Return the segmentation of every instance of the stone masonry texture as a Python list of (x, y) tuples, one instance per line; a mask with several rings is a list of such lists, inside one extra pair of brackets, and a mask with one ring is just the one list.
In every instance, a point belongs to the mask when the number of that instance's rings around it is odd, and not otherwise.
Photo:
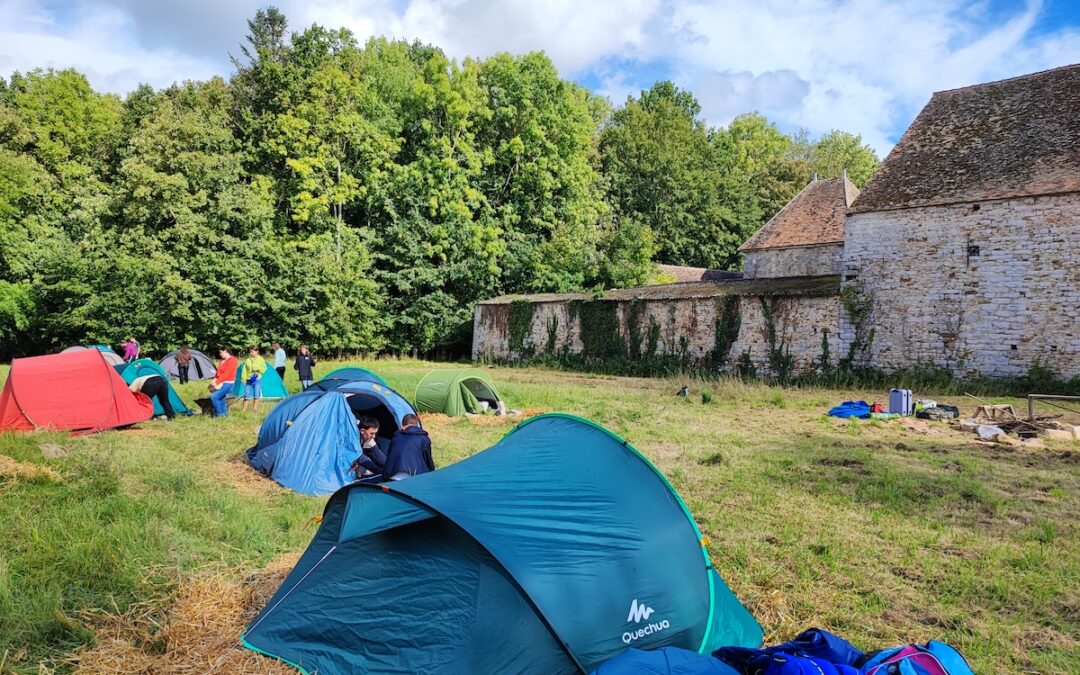
[[(957, 376), (982, 375), (1004, 377), (1023, 376), (1037, 360), (1065, 378), (1080, 375), (1080, 193), (1065, 194), (850, 214), (847, 220), (842, 268), (844, 286), (853, 286), (860, 297), (872, 299), (873, 340), (862, 362), (886, 370), (919, 366), (943, 367)], [(842, 310), (838, 350), (846, 350), (856, 331)]]

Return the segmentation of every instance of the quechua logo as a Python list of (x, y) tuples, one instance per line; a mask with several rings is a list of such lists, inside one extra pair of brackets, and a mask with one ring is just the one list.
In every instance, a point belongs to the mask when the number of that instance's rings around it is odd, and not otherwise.
[(622, 641), (628, 645), (641, 638), (657, 633), (670, 627), (670, 622), (664, 619), (648, 623), (643, 626), (639, 625), (644, 621), (649, 621), (655, 610), (636, 598), (632, 601), (626, 621), (628, 623), (632, 622), (638, 626), (632, 630), (622, 633)]

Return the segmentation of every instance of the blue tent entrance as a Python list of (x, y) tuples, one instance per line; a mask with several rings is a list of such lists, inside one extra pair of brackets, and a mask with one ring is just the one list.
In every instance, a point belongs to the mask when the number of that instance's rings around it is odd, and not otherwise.
[[(289, 395), (280, 377), (273, 368), (268, 367), (262, 376), (261, 390), (263, 399), (281, 399), (285, 398)], [(243, 396), (245, 389), (245, 385), (242, 380), (243, 374), (242, 361), (238, 367), (231, 394), (234, 398)]]
[[(489, 449), (444, 469), (382, 485), (351, 484), (334, 494), (327, 504), (321, 526), (302, 558), (243, 636), (244, 646), (288, 662), (304, 672), (585, 673), (631, 646), (641, 649), (675, 646), (705, 653), (724, 645), (759, 646), (762, 629), (730, 591), (711, 564), (700, 533), (683, 502), (658, 470), (623, 440), (594, 423), (564, 415), (544, 415), (527, 420)], [(574, 471), (557, 471), (569, 453), (574, 457)]]
[(329, 494), (355, 480), (348, 467), (361, 455), (357, 420), (362, 416), (371, 415), (380, 421), (379, 435), (389, 438), (399, 429), (402, 417), (415, 411), (408, 402), (390, 388), (371, 382), (343, 383), (335, 389), (324, 391), (310, 388), (279, 403), (263, 422), (256, 445), (246, 451), (252, 466), (289, 489), (306, 494)]
[(372, 371), (358, 367), (342, 367), (331, 372), (310, 387), (322, 390), (329, 390), (350, 382), (364, 381), (377, 383), (383, 386), (388, 386), (384, 379)]
[[(173, 387), (166, 372), (159, 364), (148, 358), (143, 358), (134, 361), (122, 368), (117, 367), (123, 380), (129, 384), (139, 377), (154, 375), (162, 377), (166, 382), (170, 404), (177, 415), (193, 415), (193, 411), (186, 406), (180, 398)], [(164, 411), (156, 397), (152, 399), (154, 406), (154, 415), (163, 415)]]

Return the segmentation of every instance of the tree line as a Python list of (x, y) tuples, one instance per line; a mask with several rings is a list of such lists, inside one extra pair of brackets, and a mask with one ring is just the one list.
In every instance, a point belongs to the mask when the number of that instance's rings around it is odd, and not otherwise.
[(543, 52), (454, 61), (435, 46), (374, 38), (361, 45), (349, 31), (314, 26), (290, 34), (284, 15), (272, 8), (256, 13), (229, 80), (187, 81), (158, 91), (144, 84), (122, 98), (95, 91), (77, 70), (37, 70), (0, 80), (0, 358), (137, 335), (147, 350), (162, 351), (180, 344), (308, 343), (317, 351), (460, 351), (469, 343), (474, 302), (503, 293), (567, 291), (645, 283), (655, 274), (655, 262), (729, 268), (739, 264), (736, 248), (809, 181), (811, 176), (832, 177), (844, 170), (861, 187), (879, 163), (860, 137), (837, 130), (813, 141), (805, 133), (785, 134), (759, 114), (745, 114), (724, 127), (708, 128), (694, 95), (663, 81), (618, 107), (563, 78)]

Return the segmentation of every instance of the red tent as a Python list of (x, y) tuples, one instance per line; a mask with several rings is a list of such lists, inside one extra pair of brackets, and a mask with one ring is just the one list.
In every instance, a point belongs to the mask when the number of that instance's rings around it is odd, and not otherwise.
[(87, 350), (13, 360), (0, 400), (0, 431), (47, 429), (88, 433), (132, 424), (150, 419), (153, 414), (153, 402), (142, 393), (132, 393), (115, 369), (109, 365), (97, 349)]

